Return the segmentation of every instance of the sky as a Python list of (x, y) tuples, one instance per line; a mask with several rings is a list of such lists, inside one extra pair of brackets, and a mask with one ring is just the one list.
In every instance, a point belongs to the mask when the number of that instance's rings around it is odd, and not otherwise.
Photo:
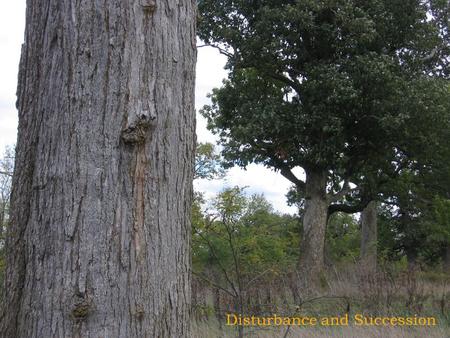
[[(25, 0), (16, 0), (12, 2), (4, 0), (0, 6), (0, 114), (0, 154), (3, 154), (6, 146), (15, 144), (18, 119), (15, 105), (18, 67), (20, 56), (21, 45), (23, 41), (25, 21)], [(255, 194), (264, 194), (277, 211), (284, 213), (295, 213), (296, 208), (287, 206), (285, 196), (291, 184), (278, 173), (272, 171), (260, 165), (249, 165), (246, 170), (235, 168), (230, 169), (223, 180), (194, 180), (194, 186), (197, 191), (203, 192), (206, 198), (211, 198), (226, 187), (232, 187), (236, 186), (247, 187), (245, 191), (248, 195)], [(209, 102), (207, 95), (214, 88), (220, 86), (222, 81), (227, 75), (224, 69), (226, 58), (210, 47), (203, 47), (198, 49), (196, 88), (196, 107), (197, 111)], [(216, 143), (217, 138), (206, 129), (206, 120), (197, 113), (197, 138), (199, 142), (209, 142)]]

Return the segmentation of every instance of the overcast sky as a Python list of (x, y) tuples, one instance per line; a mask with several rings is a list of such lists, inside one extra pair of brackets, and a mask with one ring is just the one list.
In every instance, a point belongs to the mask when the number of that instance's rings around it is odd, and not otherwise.
[[(5, 146), (15, 144), (17, 129), (17, 112), (15, 108), (18, 63), (20, 56), (20, 50), (23, 39), (25, 12), (25, 0), (16, 0), (14, 1), (2, 1), (0, 8), (0, 74), (1, 78), (0, 85), (0, 151), (3, 155)], [(248, 194), (257, 193), (263, 193), (279, 212), (295, 213), (295, 208), (287, 206), (285, 195), (290, 185), (281, 175), (261, 166), (251, 165), (245, 171), (237, 168), (231, 169), (223, 180), (208, 181), (199, 180), (194, 183), (196, 189), (205, 193), (206, 197), (211, 197), (226, 186), (231, 187), (236, 185), (249, 187), (246, 190)], [(226, 59), (213, 49), (205, 47), (198, 50), (196, 89), (196, 106), (197, 110), (209, 102), (206, 96), (212, 88), (220, 86), (222, 79), (226, 77), (226, 72), (223, 68)], [(211, 142), (215, 143), (216, 139), (206, 128), (206, 122), (201, 116), (197, 115), (197, 133), (199, 142)]]

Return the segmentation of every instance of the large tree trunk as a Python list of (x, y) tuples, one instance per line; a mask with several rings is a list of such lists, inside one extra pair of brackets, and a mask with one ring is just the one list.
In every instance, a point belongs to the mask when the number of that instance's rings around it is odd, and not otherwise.
[(362, 266), (369, 272), (373, 272), (376, 271), (377, 261), (377, 201), (371, 201), (361, 213), (361, 257), (360, 257)]
[(299, 264), (300, 276), (305, 280), (300, 284), (307, 287), (314, 287), (317, 282), (320, 275), (324, 268), (324, 251), (325, 235), (327, 220), (327, 215), (329, 203), (327, 199), (326, 190), (326, 182), (327, 176), (325, 171), (306, 171), (306, 183), (305, 210), (303, 221), (303, 235), (301, 247), (301, 252)]
[(6, 294), (1, 317), (0, 333), (4, 337), (189, 337), (188, 315), (190, 294), (189, 259), (191, 184), (193, 174), (194, 126), (195, 1), (172, 1), (137, 0), (117, 1), (27, 0), (25, 41), (20, 65), (18, 92), (19, 127), (15, 175), (13, 181), (11, 225), (8, 229), (7, 248)]

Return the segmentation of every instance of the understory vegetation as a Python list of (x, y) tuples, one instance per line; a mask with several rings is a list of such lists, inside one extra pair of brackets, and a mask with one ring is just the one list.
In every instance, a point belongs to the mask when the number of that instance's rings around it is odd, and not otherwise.
[[(425, 334), (431, 337), (444, 337), (443, 332), (450, 333), (450, 273), (444, 269), (443, 257), (428, 254), (435, 249), (436, 243), (426, 242), (415, 248), (419, 253), (414, 263), (408, 262), (405, 252), (400, 252), (397, 243), (402, 241), (402, 235), (389, 240), (383, 239), (379, 241), (377, 267), (375, 271), (360, 263), (360, 246), (361, 234), (359, 218), (352, 215), (337, 213), (329, 221), (325, 244), (326, 268), (321, 276), (318, 284), (306, 290), (302, 290), (297, 267), (298, 257), (301, 250), (301, 217), (277, 213), (262, 195), (247, 196), (243, 188), (235, 187), (224, 190), (211, 200), (206, 202), (199, 193), (193, 207), (193, 270), (192, 299), (194, 325), (198, 337), (231, 336), (238, 334), (251, 337), (283, 337), (286, 327), (249, 327), (227, 326), (227, 314), (244, 314), (248, 316), (295, 316), (300, 315), (317, 316), (337, 316), (361, 314), (376, 316), (431, 316), (436, 318), (438, 325), (434, 327), (360, 327), (355, 329), (344, 326), (331, 328), (323, 327), (314, 328), (292, 327), (289, 333), (290, 337), (326, 337), (332, 335), (348, 337), (413, 337)], [(380, 224), (380, 233), (388, 233), (395, 226), (385, 218)]]

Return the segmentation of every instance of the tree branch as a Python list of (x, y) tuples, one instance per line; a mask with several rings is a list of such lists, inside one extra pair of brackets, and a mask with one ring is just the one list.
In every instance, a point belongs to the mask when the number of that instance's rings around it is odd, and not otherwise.
[(235, 69), (240, 69), (253, 68), (259, 71), (263, 74), (275, 80), (282, 82), (287, 85), (294, 89), (297, 93), (299, 96), (301, 91), (300, 84), (286, 76), (282, 74), (278, 73), (274, 71), (269, 71), (267, 65), (256, 65), (256, 63), (252, 62), (245, 63), (243, 62), (240, 63), (236, 62), (235, 65)]
[(434, 57), (438, 51), (439, 49), (440, 48), (436, 47), (430, 52), (431, 53), (427, 55), (421, 59), (422, 62), (426, 62), (434, 58)]
[(351, 188), (348, 180), (345, 180), (342, 188), (340, 191), (334, 194), (330, 194), (329, 201), (331, 202), (335, 202), (340, 200), (346, 195), (353, 191), (357, 191), (359, 189), (357, 188)]
[(369, 203), (369, 202), (373, 200), (374, 199), (368, 196), (364, 196), (358, 203), (351, 205), (342, 203), (338, 204), (331, 204), (328, 208), (328, 217), (330, 217), (333, 213), (338, 212), (342, 212), (346, 213), (351, 214), (358, 212), (361, 212)]
[(235, 293), (234, 297), (238, 297), (238, 293), (234, 284), (228, 275), (228, 274), (224, 266), (222, 265), (220, 260), (215, 251), (215, 249), (212, 243), (201, 233), (194, 227), (193, 228), (194, 230), (197, 235), (199, 235), (202, 240), (206, 243), (209, 248), (211, 252), (211, 253), (216, 260), (219, 266), (223, 273), (225, 278)]
[(206, 282), (217, 289), (221, 290), (233, 297), (233, 298), (237, 296), (236, 295), (232, 293), (232, 292), (224, 288), (217, 284), (200, 274), (191, 269), (192, 274)]
[(284, 165), (279, 168), (282, 175), (283, 176), (295, 185), (299, 190), (304, 191), (305, 191), (306, 187), (306, 183), (296, 177), (293, 173), (291, 169)]
[(216, 45), (210, 44), (203, 44), (205, 45), (201, 45), (197, 46), (197, 48), (210, 47), (214, 48), (218, 50), (220, 54), (227, 56), (229, 58), (233, 57), (233, 54), (220, 47)]
[(245, 289), (246, 289), (254, 282), (260, 278), (268, 272), (269, 272), (273, 269), (268, 269), (264, 271), (246, 283)]
[(278, 73), (265, 71), (262, 69), (258, 69), (264, 74), (272, 78), (273, 79), (280, 81), (288, 85), (294, 89), (299, 96), (301, 91), (300, 85), (296, 82), (288, 78), (288, 77)]
[[(261, 145), (254, 141), (250, 141), (249, 144), (253, 147), (259, 150), (264, 156), (269, 157), (273, 164), (272, 166), (276, 169), (280, 170), (280, 173), (287, 179), (296, 186), (299, 190), (304, 192), (306, 190), (306, 186), (305, 182), (297, 178), (288, 165), (278, 158), (273, 149), (265, 148)], [(266, 146), (268, 145), (263, 145)]]

